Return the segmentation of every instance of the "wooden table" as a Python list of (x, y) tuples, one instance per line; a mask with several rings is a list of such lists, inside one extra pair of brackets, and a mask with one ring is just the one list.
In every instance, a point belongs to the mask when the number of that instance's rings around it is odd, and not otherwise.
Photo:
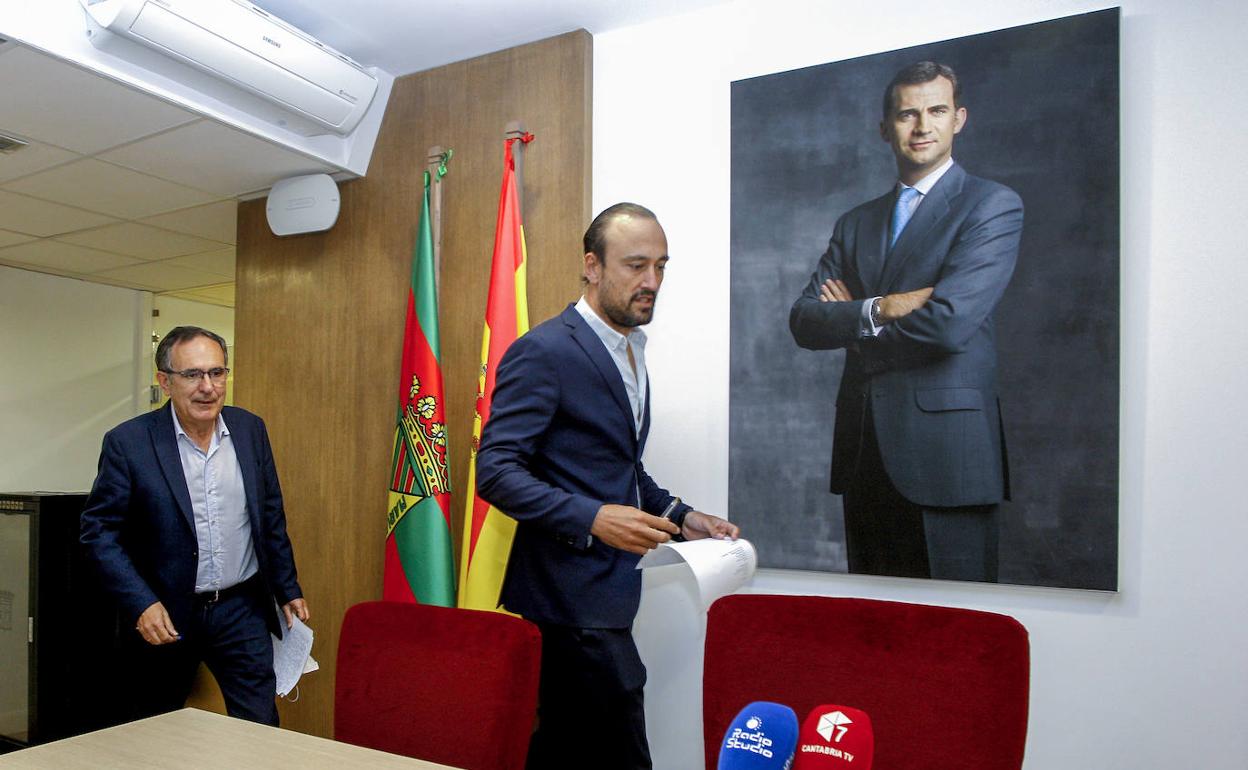
[(0, 755), (0, 770), (41, 770), (165, 768), (172, 770), (260, 769), (301, 768), (425, 770), (455, 770), (442, 765), (240, 720), (191, 708), (185, 709), (103, 730)]

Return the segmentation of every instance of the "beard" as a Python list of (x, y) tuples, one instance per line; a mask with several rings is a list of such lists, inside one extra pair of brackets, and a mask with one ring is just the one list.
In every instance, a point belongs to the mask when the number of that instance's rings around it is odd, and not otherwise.
[[(616, 301), (607, 297), (605, 293), (600, 297), (600, 304), (603, 311), (611, 322), (621, 327), (632, 328), (650, 323), (657, 300), (657, 292), (641, 290), (629, 297), (627, 301)], [(633, 302), (646, 297), (650, 298), (651, 302), (648, 306), (633, 308)]]

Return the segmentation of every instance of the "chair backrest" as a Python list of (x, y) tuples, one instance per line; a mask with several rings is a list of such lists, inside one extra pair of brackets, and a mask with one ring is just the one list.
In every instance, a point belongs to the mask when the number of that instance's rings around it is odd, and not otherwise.
[(801, 721), (816, 706), (832, 703), (861, 709), (870, 716), (875, 738), (874, 766), (878, 770), (930, 770), (934, 768), (973, 768), (977, 770), (1017, 770), (1022, 766), (1027, 728), (1030, 662), (1026, 629), (1012, 617), (980, 611), (862, 599), (803, 596), (733, 595), (717, 600), (709, 610), (703, 685), (705, 748), (708, 768), (715, 768), (722, 736), (738, 711), (752, 701), (772, 701), (792, 706)]
[(526, 620), (499, 613), (396, 602), (373, 601), (352, 606), (344, 616), (337, 658), (334, 729), (336, 740), (471, 770), (522, 770), (536, 713), (541, 641), (537, 628)]

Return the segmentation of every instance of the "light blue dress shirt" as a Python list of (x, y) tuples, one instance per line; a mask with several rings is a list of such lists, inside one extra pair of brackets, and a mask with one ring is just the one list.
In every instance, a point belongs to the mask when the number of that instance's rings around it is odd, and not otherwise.
[[(940, 179), (953, 165), (953, 160), (950, 156), (942, 166), (932, 172), (916, 183), (912, 188), (920, 192), (909, 204), (909, 218), (912, 218), (914, 213), (930, 191)], [(882, 297), (873, 297), (864, 301), (861, 314), (862, 336), (878, 336), (882, 328), (871, 321), (870, 314), (870, 309), (874, 301)], [(903, 188), (908, 186), (898, 180), (895, 190), (898, 197)]]
[(199, 553), (195, 585), (196, 593), (227, 589), (248, 579), (259, 570), (253, 544), (242, 474), (231, 436), (222, 416), (218, 415), (208, 451), (202, 450), (184, 430), (174, 410), (173, 419), (180, 458), (192, 505)]

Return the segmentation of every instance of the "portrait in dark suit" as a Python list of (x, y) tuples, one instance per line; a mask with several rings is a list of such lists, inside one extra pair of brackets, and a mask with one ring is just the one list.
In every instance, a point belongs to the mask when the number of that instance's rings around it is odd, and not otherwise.
[(1118, 280), (1118, 11), (1109, 10), (737, 81), (732, 94), (732, 256), (729, 515), (757, 536), (760, 566), (1105, 589), (1117, 586)]
[(526, 765), (533, 770), (581, 765), (591, 756), (594, 767), (634, 770), (651, 766), (642, 705), (646, 672), (630, 632), (640, 601), (641, 573), (635, 568), (642, 554), (673, 538), (736, 537), (739, 529), (724, 519), (696, 511), (656, 483), (641, 461), (650, 425), (650, 393), (645, 358), (646, 335), (639, 327), (651, 321), (668, 258), (666, 235), (652, 212), (636, 204), (622, 203), (602, 211), (584, 235), (583, 296), (557, 316), (538, 325), (512, 344), (499, 364), (490, 415), (484, 426), (476, 465), (478, 494), (518, 522), (502, 589), (501, 606), (535, 623), (543, 635), (538, 724)]
[(790, 313), (790, 327), (797, 344), (810, 350), (845, 349), (845, 365), (838, 390), (830, 491), (843, 495), (849, 572), (857, 573), (997, 581), (997, 509), (1008, 490), (997, 387), (994, 312), (1014, 271), (1023, 224), (1023, 205), (1017, 194), (1005, 186), (969, 175), (953, 160), (954, 139), (967, 121), (956, 74), (949, 66), (924, 60), (901, 69), (886, 86), (879, 132), (895, 153), (899, 180), (893, 190), (848, 212), (838, 220), (826, 250)]
[(265, 426), (260, 418), (242, 409), (225, 406), (228, 351), (223, 338), (205, 329), (182, 326), (171, 330), (156, 348), (157, 379), (169, 400), (162, 408), (124, 422), (104, 435), (97, 476), (82, 514), (81, 542), (107, 593), (115, 599), (123, 629), (134, 628), (127, 638), (124, 665), (130, 668), (130, 691), (117, 694), (120, 708), (133, 710), (132, 719), (183, 707), (199, 664), (204, 661), (220, 686), (229, 715), (272, 725), (278, 724), (271, 634), (281, 636), (294, 615), (306, 621), (310, 614), (298, 582), (279, 481)]

